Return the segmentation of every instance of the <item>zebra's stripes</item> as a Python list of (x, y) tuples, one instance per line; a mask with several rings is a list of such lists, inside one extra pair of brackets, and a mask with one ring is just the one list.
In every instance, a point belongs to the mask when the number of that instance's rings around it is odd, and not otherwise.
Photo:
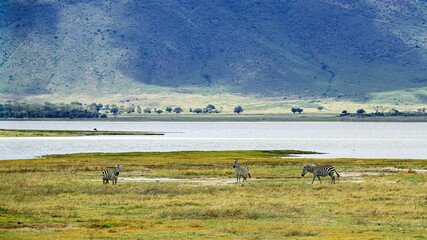
[(112, 180), (112, 184), (114, 185), (117, 184), (118, 176), (119, 176), (120, 168), (123, 165), (116, 165), (114, 170), (103, 170), (102, 175), (102, 179), (104, 184), (108, 184), (109, 180)]
[(234, 162), (233, 168), (235, 168), (236, 176), (237, 180), (237, 184), (240, 180), (240, 177), (243, 177), (243, 182), (246, 181), (247, 177), (251, 178), (251, 176), (249, 172), (249, 168), (246, 166), (239, 166), (238, 161), (238, 159), (235, 159)]
[(313, 184), (316, 177), (319, 179), (319, 180), (321, 184), (320, 176), (324, 177), (329, 175), (331, 178), (331, 183), (335, 184), (335, 178), (334, 173), (336, 173), (339, 178), (340, 176), (333, 166), (326, 165), (322, 165), (312, 166), (307, 165), (306, 167), (305, 165), (302, 173), (302, 177), (308, 172), (310, 172), (314, 174), (312, 184)]

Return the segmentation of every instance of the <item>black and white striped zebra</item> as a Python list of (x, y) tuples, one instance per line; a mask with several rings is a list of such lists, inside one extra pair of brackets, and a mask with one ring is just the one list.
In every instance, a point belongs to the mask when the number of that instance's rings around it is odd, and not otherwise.
[(333, 166), (325, 165), (321, 165), (311, 166), (307, 165), (306, 167), (305, 165), (302, 173), (302, 177), (308, 172), (310, 172), (314, 174), (312, 184), (313, 184), (316, 177), (319, 179), (319, 180), (321, 184), (320, 176), (324, 177), (329, 175), (331, 178), (331, 183), (335, 184), (335, 179), (334, 172), (339, 178), (340, 176)]
[(123, 165), (116, 165), (114, 170), (103, 170), (102, 175), (102, 179), (104, 184), (108, 184), (109, 180), (112, 180), (112, 184), (114, 185), (117, 184), (118, 176), (119, 176), (120, 168)]
[(240, 177), (243, 177), (243, 182), (246, 181), (247, 177), (251, 178), (251, 176), (249, 172), (249, 168), (246, 166), (239, 166), (238, 161), (238, 159), (235, 159), (234, 162), (233, 168), (235, 168), (236, 176), (237, 180), (237, 184), (240, 180)]

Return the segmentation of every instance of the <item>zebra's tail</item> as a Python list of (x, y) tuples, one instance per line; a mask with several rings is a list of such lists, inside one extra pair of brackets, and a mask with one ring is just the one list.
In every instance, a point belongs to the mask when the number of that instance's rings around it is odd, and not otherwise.
[(248, 173), (249, 178), (251, 178), (251, 176), (249, 172)]
[(340, 176), (336, 170), (335, 169), (335, 173), (336, 173), (339, 178)]

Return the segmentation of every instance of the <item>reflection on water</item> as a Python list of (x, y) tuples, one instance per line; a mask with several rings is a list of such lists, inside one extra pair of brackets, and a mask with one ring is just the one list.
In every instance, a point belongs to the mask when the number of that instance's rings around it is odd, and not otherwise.
[(162, 136), (107, 136), (18, 138), (0, 138), (0, 159), (16, 159), (33, 158), (41, 155), (86, 152), (139, 152), (199, 150), (203, 151), (214, 150), (267, 150), (290, 149), (322, 152), (327, 154), (311, 156), (309, 157), (336, 158), (382, 158), (425, 159), (427, 155), (427, 123), (350, 123), (328, 122), (234, 122), (208, 123), (204, 122), (188, 123), (178, 122), (94, 122), (33, 122), (9, 121), (0, 123), (0, 128), (15, 129), (53, 129), (76, 130), (91, 130), (95, 127), (99, 130), (130, 131), (150, 131), (166, 133)]

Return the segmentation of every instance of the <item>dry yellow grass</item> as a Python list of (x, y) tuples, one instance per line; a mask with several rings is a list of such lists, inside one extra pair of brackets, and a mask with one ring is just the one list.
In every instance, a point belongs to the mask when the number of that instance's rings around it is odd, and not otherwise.
[[(353, 101), (349, 99), (332, 98), (310, 99), (299, 98), (298, 96), (286, 96), (287, 100), (282, 98), (285, 96), (270, 97), (255, 95), (246, 95), (223, 93), (202, 94), (197, 92), (190, 94), (182, 93), (178, 93), (172, 90), (165, 89), (163, 93), (155, 93), (115, 94), (103, 95), (98, 97), (91, 95), (51, 95), (29, 96), (25, 100), (29, 102), (42, 102), (49, 101), (53, 103), (70, 102), (78, 100), (81, 102), (89, 104), (93, 102), (106, 104), (129, 105), (139, 105), (143, 108), (150, 107), (164, 110), (167, 106), (176, 107), (182, 107), (187, 114), (190, 108), (203, 108), (212, 103), (218, 110), (222, 110), (223, 114), (233, 114), (234, 107), (239, 105), (243, 107), (245, 114), (263, 114), (286, 113), (291, 115), (291, 108), (296, 107), (300, 107), (304, 109), (303, 114), (314, 114), (318, 116), (322, 116), (339, 115), (344, 109), (350, 113), (354, 113), (359, 109), (364, 109), (368, 114), (377, 110), (387, 112), (393, 108), (403, 111), (415, 111), (426, 107), (426, 104), (421, 100), (417, 98), (417, 94), (425, 94), (426, 89), (410, 89), (406, 91), (378, 93), (372, 95), (372, 97), (364, 101)], [(324, 107), (322, 111), (316, 109), (320, 106)]]
[[(43, 239), (95, 239), (99, 238), (162, 239), (275, 239), (283, 238), (302, 239), (425, 239), (426, 216), (426, 192), (426, 174), (418, 171), (387, 172), (379, 170), (379, 175), (363, 175), (360, 182), (355, 182), (349, 177), (338, 178), (335, 185), (328, 184), (329, 179), (323, 177), (323, 184), (310, 184), (312, 177), (300, 178), (303, 163), (332, 163), (340, 173), (362, 169), (380, 169), (384, 167), (393, 167), (418, 169), (426, 167), (426, 160), (412, 160), (300, 159), (296, 158), (282, 159), (270, 157), (284, 155), (280, 152), (242, 151), (222, 152), (131, 153), (111, 154), (78, 154), (54, 156), (48, 159), (5, 161), (0, 161), (0, 172), (2, 179), (0, 205), (0, 238)], [(231, 161), (236, 157), (240, 158), (241, 163), (249, 166), (253, 178), (245, 184), (202, 184), (195, 182), (144, 182), (124, 181), (120, 179), (136, 177), (157, 178), (164, 177), (197, 179), (205, 177), (235, 179)], [(101, 169), (116, 165), (123, 165), (117, 186), (103, 185), (100, 176)]]

